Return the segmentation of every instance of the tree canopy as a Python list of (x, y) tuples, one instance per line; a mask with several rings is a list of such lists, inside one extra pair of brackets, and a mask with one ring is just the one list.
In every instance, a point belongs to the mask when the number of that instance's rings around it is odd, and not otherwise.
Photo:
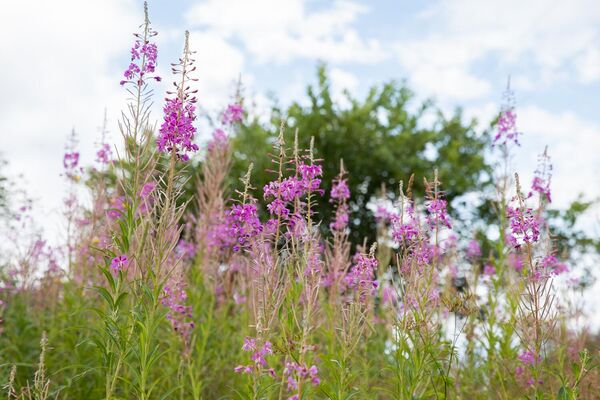
[(412, 174), (416, 175), (413, 191), (417, 196), (423, 194), (422, 177), (431, 177), (436, 168), (449, 203), (457, 197), (487, 185), (490, 168), (484, 157), (484, 150), (489, 142), (489, 134), (476, 130), (475, 121), (464, 123), (460, 108), (448, 117), (430, 101), (419, 102), (414, 93), (403, 84), (393, 81), (372, 87), (362, 100), (345, 93), (347, 106), (342, 106), (334, 101), (325, 65), (318, 68), (318, 83), (307, 88), (308, 105), (297, 101), (285, 108), (272, 107), (269, 123), (262, 123), (257, 119), (249, 120), (232, 140), (234, 153), (233, 160), (232, 187), (240, 189), (238, 178), (245, 173), (251, 161), (255, 166), (252, 178), (254, 186), (261, 188), (275, 177), (267, 171), (272, 167), (268, 155), (278, 135), (281, 122), (285, 120), (284, 136), (290, 147), (298, 130), (300, 148), (308, 148), (310, 140), (314, 137), (315, 156), (323, 160), (323, 185), (326, 195), (319, 198), (319, 211), (325, 222), (330, 222), (332, 211), (328, 196), (332, 180), (339, 172), (341, 158), (347, 171), (351, 193), (351, 210), (352, 238), (355, 243), (360, 242), (366, 237), (372, 240), (375, 235), (375, 221), (373, 213), (366, 206), (384, 185), (391, 192), (395, 192), (400, 181), (407, 182)]

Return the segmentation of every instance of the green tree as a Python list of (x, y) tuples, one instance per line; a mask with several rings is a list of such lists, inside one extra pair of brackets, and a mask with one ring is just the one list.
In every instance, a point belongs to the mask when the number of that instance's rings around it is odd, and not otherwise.
[(284, 109), (273, 106), (270, 117), (270, 123), (264, 124), (255, 119), (247, 122), (233, 139), (234, 156), (233, 161), (232, 186), (239, 189), (238, 178), (246, 172), (249, 162), (254, 162), (253, 183), (259, 189), (275, 177), (268, 171), (272, 164), (267, 154), (272, 151), (272, 145), (277, 137), (281, 120), (286, 122), (285, 136), (287, 144), (292, 145), (296, 128), (299, 133), (299, 146), (306, 149), (314, 136), (316, 157), (323, 159), (323, 186), (327, 195), (320, 198), (318, 211), (325, 223), (329, 223), (332, 213), (328, 195), (332, 179), (338, 174), (340, 158), (349, 172), (349, 185), (352, 192), (351, 207), (352, 240), (357, 244), (366, 237), (372, 240), (375, 235), (375, 221), (373, 213), (366, 208), (368, 203), (385, 185), (390, 192), (396, 192), (400, 181), (408, 182), (411, 174), (415, 174), (414, 194), (422, 197), (424, 190), (421, 179), (433, 176), (434, 169), (438, 169), (440, 180), (450, 202), (463, 194), (481, 189), (488, 184), (490, 167), (484, 158), (484, 151), (489, 142), (489, 134), (475, 130), (475, 121), (465, 124), (459, 108), (448, 118), (431, 101), (417, 102), (414, 94), (403, 84), (392, 81), (371, 88), (364, 99), (358, 99), (345, 92), (349, 107), (342, 107), (334, 102), (325, 66), (318, 67), (318, 84), (307, 88), (308, 106), (296, 101)]

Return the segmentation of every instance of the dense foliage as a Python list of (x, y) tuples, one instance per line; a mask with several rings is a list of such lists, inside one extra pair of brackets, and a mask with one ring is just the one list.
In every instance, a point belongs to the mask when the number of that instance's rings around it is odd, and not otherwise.
[[(338, 173), (340, 159), (351, 173), (348, 178), (349, 187), (354, 196), (350, 202), (352, 229), (351, 238), (354, 243), (360, 243), (366, 237), (373, 241), (376, 233), (376, 224), (373, 213), (366, 205), (381, 193), (383, 187), (395, 191), (400, 181), (407, 181), (413, 173), (418, 179), (413, 189), (416, 195), (424, 195), (424, 188), (420, 180), (437, 167), (440, 179), (446, 184), (445, 195), (450, 203), (456, 198), (467, 193), (485, 190), (490, 184), (489, 174), (491, 169), (484, 158), (484, 151), (490, 143), (486, 132), (476, 132), (475, 121), (465, 125), (459, 109), (449, 119), (430, 102), (419, 104), (410, 90), (398, 83), (391, 82), (372, 88), (364, 99), (359, 100), (346, 93), (348, 106), (343, 108), (333, 101), (325, 67), (319, 66), (317, 87), (308, 87), (307, 106), (295, 102), (284, 110), (274, 105), (268, 124), (260, 124), (256, 118), (242, 125), (239, 133), (232, 140), (233, 156), (232, 177), (242, 177), (250, 160), (256, 165), (252, 181), (261, 188), (273, 178), (268, 172), (271, 167), (268, 155), (277, 139), (282, 121), (286, 124), (284, 135), (286, 141), (292, 144), (296, 132), (300, 132), (298, 141), (301, 148), (307, 148), (311, 139), (314, 139), (315, 157), (322, 159), (323, 177), (323, 190), (331, 190), (331, 181)], [(333, 209), (325, 197), (316, 200), (320, 216), (327, 223), (331, 220)], [(239, 180), (233, 179), (232, 185), (239, 189)]]
[[(564, 212), (551, 211), (551, 159), (544, 150), (532, 182), (521, 182), (508, 163), (521, 139), (510, 89), (490, 141), (462, 123), (459, 112), (449, 120), (440, 115), (431, 129), (420, 125), (426, 104), (413, 114), (406, 109), (411, 93), (392, 84), (373, 90), (363, 103), (351, 99), (350, 109), (339, 109), (332, 101), (322, 69), (318, 89), (310, 89), (311, 107), (292, 106), (272, 119), (278, 130), (247, 122), (241, 98), (223, 108), (209, 144), (202, 148), (195, 143), (197, 102), (191, 83), (198, 77), (187, 33), (181, 58), (173, 66), (175, 91), (168, 93), (161, 122), (156, 126), (149, 113), (158, 51), (147, 14), (131, 50), (131, 59), (121, 82), (130, 99), (120, 124), (124, 140), (120, 157), (102, 137), (95, 164), (84, 174), (73, 135), (64, 156), (66, 243), (50, 247), (31, 220), (29, 207), (20, 208), (10, 222), (6, 242), (12, 250), (2, 258), (0, 302), (0, 380), (7, 399), (81, 399), (363, 399), (591, 399), (600, 397), (597, 342), (584, 327), (579, 294), (580, 287), (568, 251), (582, 252), (597, 246), (574, 228), (577, 218), (590, 205), (582, 200)], [(489, 207), (484, 221), (495, 221), (492, 229), (458, 230), (460, 214), (451, 215), (449, 201), (476, 188), (479, 183), (488, 185), (479, 193)], [(190, 180), (194, 154), (203, 150), (197, 181)], [(85, 180), (92, 203), (85, 203), (76, 188)], [(487, 165), (482, 152), (493, 152), (499, 164)], [(558, 219), (563, 230), (553, 234), (551, 220)], [(381, 183), (388, 187), (388, 195), (376, 195)], [(365, 210), (372, 201), (374, 217)]]

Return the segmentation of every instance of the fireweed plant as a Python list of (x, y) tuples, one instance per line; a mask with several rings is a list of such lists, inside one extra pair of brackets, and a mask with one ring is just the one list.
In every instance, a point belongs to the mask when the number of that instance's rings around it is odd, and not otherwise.
[[(69, 140), (64, 158), (66, 241), (61, 248), (51, 248), (32, 227), (31, 206), (27, 201), (15, 214), (9, 237), (13, 252), (1, 270), (0, 311), (0, 374), (6, 399), (92, 398), (115, 399), (370, 399), (550, 399), (599, 398), (600, 377), (594, 367), (599, 357), (585, 349), (585, 330), (575, 328), (576, 311), (567, 300), (570, 268), (555, 248), (547, 220), (547, 208), (552, 199), (551, 162), (547, 149), (541, 155), (531, 185), (521, 181), (510, 166), (523, 135), (518, 130), (514, 93), (507, 87), (490, 150), (498, 161), (495, 190), (489, 199), (498, 222), (486, 232), (458, 232), (449, 213), (444, 186), (435, 170), (419, 184), (413, 175), (397, 189), (394, 203), (377, 206), (378, 239), (353, 248), (349, 239), (353, 196), (348, 183), (352, 176), (339, 159), (340, 170), (327, 193), (323, 189), (323, 162), (316, 147), (299, 148), (298, 139), (286, 144), (284, 121), (271, 155), (272, 181), (260, 189), (252, 186), (252, 163), (242, 179), (244, 189), (232, 194), (227, 185), (232, 156), (231, 139), (248, 117), (240, 89), (216, 117), (210, 141), (201, 146), (196, 143), (197, 98), (192, 83), (202, 75), (197, 72), (187, 32), (180, 61), (171, 65), (175, 81), (166, 95), (159, 124), (153, 124), (150, 113), (159, 62), (155, 36), (145, 6), (143, 23), (131, 49), (130, 61), (120, 83), (130, 98), (119, 122), (124, 146), (109, 145), (105, 118), (93, 166), (83, 170), (74, 134)], [(316, 204), (323, 197), (333, 205), (334, 219), (323, 227)], [(202, 159), (194, 186), (185, 180), (182, 171), (198, 159)], [(422, 183), (426, 197), (414, 198), (412, 189)], [(91, 202), (78, 196), (85, 181)], [(184, 199), (181, 193), (193, 186), (193, 195)]]

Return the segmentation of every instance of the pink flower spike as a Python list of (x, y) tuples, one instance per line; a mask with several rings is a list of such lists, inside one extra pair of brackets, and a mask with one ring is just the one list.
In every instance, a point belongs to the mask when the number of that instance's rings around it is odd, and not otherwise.
[(110, 266), (111, 273), (115, 276), (117, 276), (118, 275), (120, 271), (122, 271), (126, 270), (129, 264), (129, 261), (126, 255), (122, 255), (116, 257), (112, 259)]

